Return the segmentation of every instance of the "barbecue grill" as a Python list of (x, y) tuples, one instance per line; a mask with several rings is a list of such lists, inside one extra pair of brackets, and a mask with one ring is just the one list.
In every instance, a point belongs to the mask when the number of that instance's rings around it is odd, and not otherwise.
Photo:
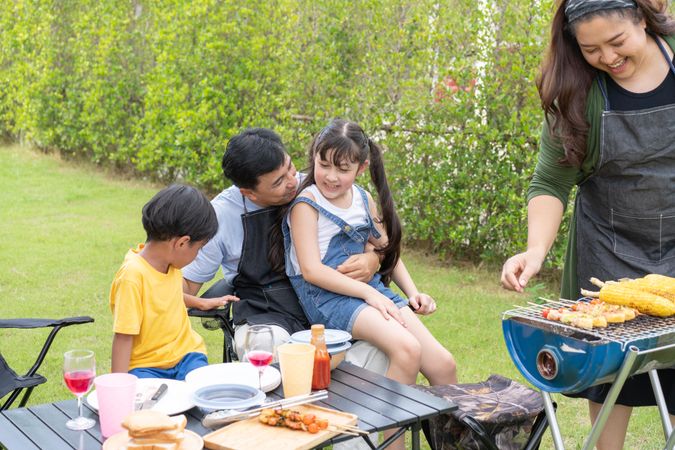
[(593, 448), (621, 389), (629, 376), (648, 371), (660, 413), (665, 435), (668, 442), (666, 448), (672, 448), (675, 440), (656, 369), (673, 367), (675, 363), (675, 317), (660, 318), (639, 314), (635, 319), (619, 324), (610, 324), (605, 328), (583, 329), (545, 319), (542, 314), (544, 308), (570, 308), (576, 301), (560, 300), (535, 304), (506, 311), (503, 315), (502, 326), (507, 348), (517, 368), (530, 383), (541, 390), (556, 449), (563, 448), (550, 393), (576, 393), (594, 385), (609, 382), (613, 384), (583, 449)]

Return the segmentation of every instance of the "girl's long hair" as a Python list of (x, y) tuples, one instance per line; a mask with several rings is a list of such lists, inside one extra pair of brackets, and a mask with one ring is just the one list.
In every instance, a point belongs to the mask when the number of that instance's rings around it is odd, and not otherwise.
[[(339, 165), (346, 160), (355, 163), (362, 164), (370, 160), (369, 168), (372, 181), (377, 191), (381, 217), (372, 219), (383, 224), (387, 235), (387, 242), (383, 247), (375, 248), (377, 252), (383, 256), (379, 272), (384, 283), (388, 284), (391, 279), (391, 275), (400, 257), (401, 237), (401, 225), (400, 220), (395, 210), (392, 196), (387, 181), (380, 147), (366, 135), (358, 124), (341, 119), (335, 119), (315, 136), (310, 146), (307, 175), (298, 192), (315, 183), (314, 167), (316, 155), (323, 160), (327, 160), (329, 152), (334, 165)], [(275, 226), (270, 237), (270, 262), (273, 269), (277, 271), (282, 271), (284, 267), (284, 257), (283, 238), (281, 232), (281, 224), (285, 217), (289, 207), (285, 207), (280, 213), (277, 226)]]
[(587, 96), (593, 82), (599, 72), (586, 62), (577, 43), (575, 36), (575, 26), (579, 23), (600, 15), (605, 16), (613, 14), (631, 18), (636, 23), (645, 18), (647, 30), (659, 35), (665, 36), (675, 34), (675, 21), (668, 14), (665, 2), (658, 0), (636, 0), (637, 9), (626, 8), (603, 10), (588, 14), (570, 24), (563, 13), (568, 0), (562, 0), (554, 16), (551, 28), (551, 39), (547, 53), (536, 82), (547, 123), (552, 135), (560, 138), (566, 154), (560, 163), (580, 167), (586, 155), (589, 124), (586, 115)]

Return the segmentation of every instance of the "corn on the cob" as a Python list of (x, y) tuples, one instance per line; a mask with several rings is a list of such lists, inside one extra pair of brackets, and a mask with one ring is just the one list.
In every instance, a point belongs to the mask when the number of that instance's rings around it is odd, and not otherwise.
[(668, 299), (672, 302), (675, 302), (675, 278), (668, 277), (663, 275), (653, 274), (649, 274), (644, 277), (629, 281), (626, 282), (628, 286), (655, 294)]
[(629, 284), (631, 282), (622, 282), (620, 283), (607, 283), (601, 288), (599, 296), (600, 300), (610, 304), (620, 305), (632, 307), (645, 314), (662, 317), (668, 317), (675, 314), (675, 304), (666, 298), (634, 287)]

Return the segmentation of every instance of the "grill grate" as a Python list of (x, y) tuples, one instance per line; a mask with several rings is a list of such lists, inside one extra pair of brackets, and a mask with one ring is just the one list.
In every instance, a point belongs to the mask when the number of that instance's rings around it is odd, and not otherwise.
[[(538, 304), (532, 303), (528, 306), (518, 307), (503, 313), (503, 319), (519, 318), (531, 322), (539, 323), (544, 328), (558, 334), (591, 341), (601, 340), (619, 343), (624, 351), (628, 345), (642, 340), (666, 337), (671, 337), (675, 342), (675, 316), (666, 318), (655, 317), (646, 315), (638, 315), (635, 319), (619, 324), (610, 324), (605, 328), (596, 328), (589, 330), (579, 328), (546, 319), (542, 316), (542, 311), (547, 308), (569, 308), (577, 302), (563, 299), (556, 301), (542, 299), (546, 303)], [(591, 300), (584, 297), (583, 301)]]

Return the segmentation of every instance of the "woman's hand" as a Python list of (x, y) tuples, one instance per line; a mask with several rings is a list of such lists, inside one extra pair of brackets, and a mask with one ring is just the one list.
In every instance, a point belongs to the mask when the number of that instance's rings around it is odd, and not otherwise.
[(234, 302), (239, 301), (238, 297), (231, 295), (226, 295), (221, 297), (207, 298), (199, 298), (199, 301), (192, 306), (200, 310), (205, 311), (221, 307), (225, 305), (229, 302)]
[(535, 252), (530, 250), (513, 256), (506, 261), (503, 266), (501, 278), (501, 283), (503, 287), (510, 290), (514, 290), (522, 293), (530, 278), (539, 272), (543, 263), (545, 255), (543, 257), (540, 252)]
[(422, 293), (418, 293), (408, 298), (413, 309), (416, 314), (425, 315), (431, 314), (437, 310), (437, 306), (433, 298), (426, 294)]
[(407, 326), (397, 306), (393, 302), (393, 301), (379, 292), (373, 289), (374, 293), (365, 297), (364, 300), (367, 304), (378, 310), (387, 321), (391, 317), (405, 327)]

